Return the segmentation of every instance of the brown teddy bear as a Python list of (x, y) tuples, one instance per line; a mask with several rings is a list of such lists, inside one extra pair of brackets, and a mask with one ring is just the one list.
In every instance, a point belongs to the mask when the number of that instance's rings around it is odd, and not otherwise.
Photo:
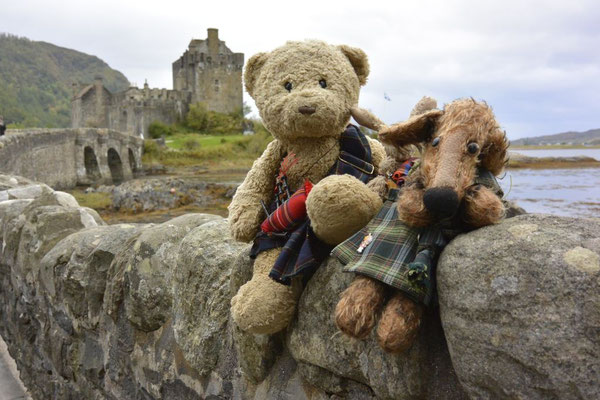
[[(501, 200), (502, 192), (494, 177), (502, 171), (506, 161), (508, 143), (489, 106), (471, 99), (461, 99), (446, 105), (443, 111), (419, 103), (407, 121), (388, 127), (375, 123), (381, 141), (401, 152), (407, 145), (425, 143), (420, 163), (412, 168), (401, 191), (391, 192), (399, 197), (389, 198), (375, 218), (356, 234), (340, 245), (332, 252), (347, 266), (343, 270), (358, 273), (352, 284), (343, 292), (336, 308), (336, 324), (346, 334), (361, 339), (368, 336), (380, 315), (376, 336), (381, 347), (388, 352), (399, 353), (409, 348), (415, 339), (420, 325), (424, 304), (428, 304), (433, 294), (432, 273), (437, 257), (447, 240), (462, 232), (498, 222), (504, 216), (504, 206)], [(396, 289), (386, 298), (389, 286)]]
[(287, 42), (270, 53), (255, 54), (247, 63), (244, 76), (246, 89), (255, 101), (263, 122), (274, 138), (260, 158), (256, 160), (244, 181), (239, 187), (229, 207), (229, 220), (232, 236), (239, 241), (254, 242), (250, 255), (255, 259), (252, 279), (241, 287), (231, 302), (232, 317), (239, 328), (253, 333), (270, 334), (284, 329), (293, 316), (303, 283), (333, 248), (367, 223), (381, 206), (381, 199), (364, 184), (378, 174), (378, 166), (386, 155), (381, 143), (364, 136), (356, 126), (348, 125), (352, 108), (357, 106), (360, 86), (365, 85), (369, 70), (368, 59), (362, 50), (343, 45), (335, 46), (319, 41)]

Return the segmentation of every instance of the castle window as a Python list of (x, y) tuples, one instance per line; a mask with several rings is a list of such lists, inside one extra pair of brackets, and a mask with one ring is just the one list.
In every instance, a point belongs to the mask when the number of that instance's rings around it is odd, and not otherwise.
[(218, 93), (220, 88), (219, 86), (220, 84), (218, 79), (216, 80), (215, 81), (214, 89), (216, 93)]

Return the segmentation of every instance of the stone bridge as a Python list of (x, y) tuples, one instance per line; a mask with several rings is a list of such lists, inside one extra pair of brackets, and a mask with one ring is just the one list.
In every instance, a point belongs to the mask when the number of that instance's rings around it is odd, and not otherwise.
[(87, 185), (95, 183), (118, 184), (125, 180), (130, 179), (141, 169), (141, 160), (143, 139), (113, 130), (92, 128), (78, 128), (76, 129), (39, 129), (11, 130), (4, 136), (0, 137), (0, 172), (18, 175), (41, 182), (58, 189), (71, 188), (77, 185)]

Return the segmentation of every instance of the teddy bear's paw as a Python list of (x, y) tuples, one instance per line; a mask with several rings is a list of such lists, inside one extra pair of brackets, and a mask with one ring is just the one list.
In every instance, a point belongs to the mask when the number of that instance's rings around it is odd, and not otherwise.
[(421, 322), (421, 318), (423, 310), (422, 306), (409, 299), (399, 292), (396, 292), (385, 306), (376, 333), (378, 343), (383, 350), (389, 353), (398, 354), (403, 352), (410, 348), (417, 336)]
[(349, 287), (342, 293), (341, 298), (336, 307), (335, 314), (335, 318), (336, 324), (340, 330), (348, 335), (362, 340), (368, 336), (375, 324), (377, 316), (383, 304), (385, 291), (385, 286), (377, 280), (358, 275)]
[(382, 202), (378, 195), (357, 179), (349, 175), (334, 175), (325, 178), (313, 187), (306, 201), (307, 212), (311, 222), (311, 226), (318, 238), (331, 245), (337, 245), (365, 226), (382, 206)]
[(477, 228), (497, 223), (505, 216), (505, 207), (501, 200), (493, 191), (486, 187), (481, 185), (477, 185), (469, 188), (466, 193), (464, 200), (465, 206), (463, 219), (470, 225)]
[(233, 320), (242, 330), (256, 334), (272, 334), (281, 331), (287, 327), (295, 312), (298, 294), (294, 287), (281, 284), (265, 276), (255, 276), (252, 280), (241, 286), (238, 292), (231, 300), (231, 312)]

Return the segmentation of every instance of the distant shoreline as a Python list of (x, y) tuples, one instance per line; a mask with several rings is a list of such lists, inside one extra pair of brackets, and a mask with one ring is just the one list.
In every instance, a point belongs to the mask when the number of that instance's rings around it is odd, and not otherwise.
[(516, 153), (511, 153), (509, 157), (507, 168), (511, 169), (522, 169), (526, 168), (533, 169), (553, 169), (576, 168), (600, 168), (600, 161), (597, 160), (591, 157), (584, 156), (562, 157), (531, 157)]
[(600, 149), (600, 145), (511, 145), (509, 150), (543, 150), (564, 149)]

